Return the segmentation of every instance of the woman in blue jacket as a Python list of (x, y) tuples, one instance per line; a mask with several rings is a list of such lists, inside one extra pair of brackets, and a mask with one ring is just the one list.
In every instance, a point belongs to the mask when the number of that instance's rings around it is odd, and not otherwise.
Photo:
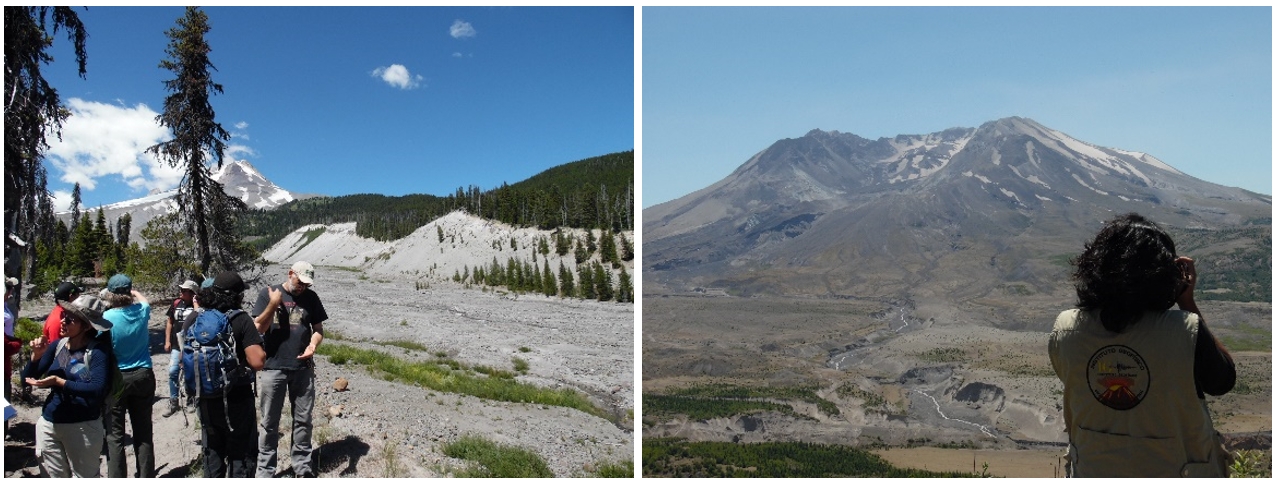
[(42, 337), (32, 341), (32, 360), (23, 371), (26, 383), (35, 387), (51, 389), (36, 427), (36, 453), (47, 476), (56, 478), (75, 477), (95, 478), (100, 475), (100, 457), (105, 435), (102, 418), (110, 381), (111, 340), (97, 341), (97, 334), (111, 329), (111, 323), (101, 316), (107, 304), (93, 295), (82, 295), (73, 302), (59, 301), (63, 311), (59, 340), (50, 346)]

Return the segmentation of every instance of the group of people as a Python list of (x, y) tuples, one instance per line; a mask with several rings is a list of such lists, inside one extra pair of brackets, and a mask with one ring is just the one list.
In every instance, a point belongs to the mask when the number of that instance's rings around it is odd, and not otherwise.
[[(323, 340), (323, 323), (328, 317), (319, 296), (311, 289), (315, 267), (300, 260), (290, 267), (286, 281), (260, 289), (253, 307), (245, 312), (244, 299), (248, 287), (238, 273), (227, 271), (199, 283), (190, 279), (179, 286), (179, 296), (167, 310), (163, 349), (169, 353), (169, 395), (163, 418), (183, 411), (182, 394), (186, 392), (186, 405), (198, 413), (203, 451), (203, 477), (275, 477), (278, 461), (279, 425), (285, 397), (292, 406), (292, 473), (298, 477), (316, 477), (311, 436), (315, 386), (313, 355)], [(106, 445), (107, 477), (127, 477), (124, 441), (126, 419), (130, 421), (137, 477), (156, 477), (152, 417), (157, 382), (152, 367), (149, 325), (151, 306), (147, 298), (133, 288), (130, 276), (116, 273), (99, 294), (82, 294), (81, 288), (67, 281), (55, 290), (56, 306), (46, 320), (42, 336), (30, 342), (32, 361), (21, 371), (26, 385), (50, 390), (36, 425), (36, 453), (43, 471), (50, 477), (99, 477), (101, 448)], [(226, 329), (234, 343), (237, 370), (226, 377), (225, 388), (214, 394), (192, 394), (186, 387), (182, 365), (188, 330), (205, 311), (215, 311), (227, 318)], [(7, 330), (12, 318), (6, 303)]]

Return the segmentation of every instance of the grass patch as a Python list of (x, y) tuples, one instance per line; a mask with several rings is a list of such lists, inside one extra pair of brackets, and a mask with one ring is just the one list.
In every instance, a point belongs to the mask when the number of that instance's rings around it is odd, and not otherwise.
[[(464, 365), (450, 359), (446, 360), (423, 362), (409, 362), (380, 351), (358, 348), (344, 344), (326, 344), (319, 347), (318, 353), (328, 357), (334, 363), (352, 362), (366, 366), (370, 370), (380, 374), (383, 379), (418, 385), (439, 391), (470, 395), (483, 399), (512, 402), (540, 404), (570, 408), (610, 420), (611, 416), (608, 412), (592, 405), (584, 394), (570, 388), (547, 389), (513, 380), (513, 374), (503, 371), (491, 370), (495, 377), (480, 375), (479, 369), (465, 370)], [(501, 373), (510, 375), (502, 378)]]
[(823, 414), (834, 416), (841, 413), (835, 404), (816, 395), (816, 386), (776, 387), (748, 387), (723, 384), (712, 384), (675, 390), (669, 395), (699, 398), (724, 399), (767, 399), (796, 400), (814, 404)]
[(917, 357), (925, 361), (937, 363), (962, 362), (969, 360), (964, 349), (956, 348), (935, 348), (925, 352), (917, 354)]
[(1254, 351), (1267, 352), (1271, 351), (1271, 331), (1252, 326), (1238, 326), (1225, 329), (1217, 329), (1211, 328), (1212, 332), (1222, 332), (1218, 336), (1229, 351)]
[(634, 466), (633, 461), (625, 461), (621, 463), (604, 463), (597, 465), (597, 469), (595, 473), (596, 477), (609, 478), (634, 478)]
[(303, 249), (311, 243), (321, 235), (326, 232), (326, 227), (319, 227), (307, 231), (303, 234), (304, 242), (293, 252), (296, 253)]
[(373, 341), (374, 344), (385, 346), (391, 346), (409, 350), (424, 352), (428, 352), (427, 347), (414, 341), (400, 340), (391, 340), (393, 341), (379, 342)]
[(512, 362), (515, 372), (522, 374), (527, 374), (529, 370), (529, 365), (527, 361), (521, 358), (517, 357), (513, 357)]
[(799, 416), (790, 405), (763, 401), (731, 399), (705, 398), (666, 395), (646, 394), (641, 398), (645, 416), (650, 415), (659, 417), (677, 414), (683, 414), (694, 420), (703, 420), (766, 411), (773, 411), (794, 416)]
[(531, 352), (531, 349), (525, 346), (523, 346), (519, 348), (518, 351), (522, 353), (526, 353)]
[(512, 446), (499, 444), (478, 436), (466, 435), (453, 442), (445, 444), (442, 448), (443, 453), (450, 457), (471, 461), (477, 464), (457, 473), (457, 477), (490, 478), (546, 478), (555, 476), (541, 457), (532, 451)]

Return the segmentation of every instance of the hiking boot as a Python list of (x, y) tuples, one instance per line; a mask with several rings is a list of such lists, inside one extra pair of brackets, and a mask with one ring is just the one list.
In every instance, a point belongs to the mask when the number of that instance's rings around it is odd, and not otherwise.
[(181, 410), (177, 398), (170, 398), (168, 407), (161, 416), (167, 418)]
[(197, 412), (197, 398), (187, 396), (187, 402), (186, 407), (188, 412), (192, 413)]

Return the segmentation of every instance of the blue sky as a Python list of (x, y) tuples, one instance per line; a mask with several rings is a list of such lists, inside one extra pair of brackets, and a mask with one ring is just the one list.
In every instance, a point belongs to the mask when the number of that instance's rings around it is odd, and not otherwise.
[[(446, 195), (471, 184), (487, 189), (527, 178), (555, 165), (634, 148), (634, 11), (631, 7), (577, 8), (278, 7), (272, 8), (207, 7), (213, 80), (225, 88), (211, 100), (218, 122), (233, 135), (226, 152), (227, 161), (246, 160), (277, 185), (295, 192), (336, 195), (360, 193)], [(185, 12), (184, 7), (93, 7), (77, 10), (89, 33), (87, 79), (77, 78), (70, 44), (60, 32), (51, 51), (56, 60), (43, 71), (72, 112), (61, 141), (53, 139), (48, 158), (49, 186), (61, 210), (68, 206), (72, 182), (81, 181), (83, 204), (89, 208), (143, 196), (150, 190), (175, 188), (181, 175), (161, 167), (142, 151), (169, 135), (153, 121), (168, 94), (161, 83), (174, 75), (158, 67), (169, 41), (165, 34)]]
[(868, 138), (937, 132), (951, 127), (971, 127), (1009, 116), (1027, 117), (1091, 144), (1146, 152), (1197, 178), (1267, 194), (1272, 193), (1272, 45), (1270, 8), (1015, 8), (1004, 7), (666, 8), (644, 7), (642, 14), (642, 207), (675, 199), (716, 182), (778, 139), (801, 137), (811, 129), (836, 130)]

